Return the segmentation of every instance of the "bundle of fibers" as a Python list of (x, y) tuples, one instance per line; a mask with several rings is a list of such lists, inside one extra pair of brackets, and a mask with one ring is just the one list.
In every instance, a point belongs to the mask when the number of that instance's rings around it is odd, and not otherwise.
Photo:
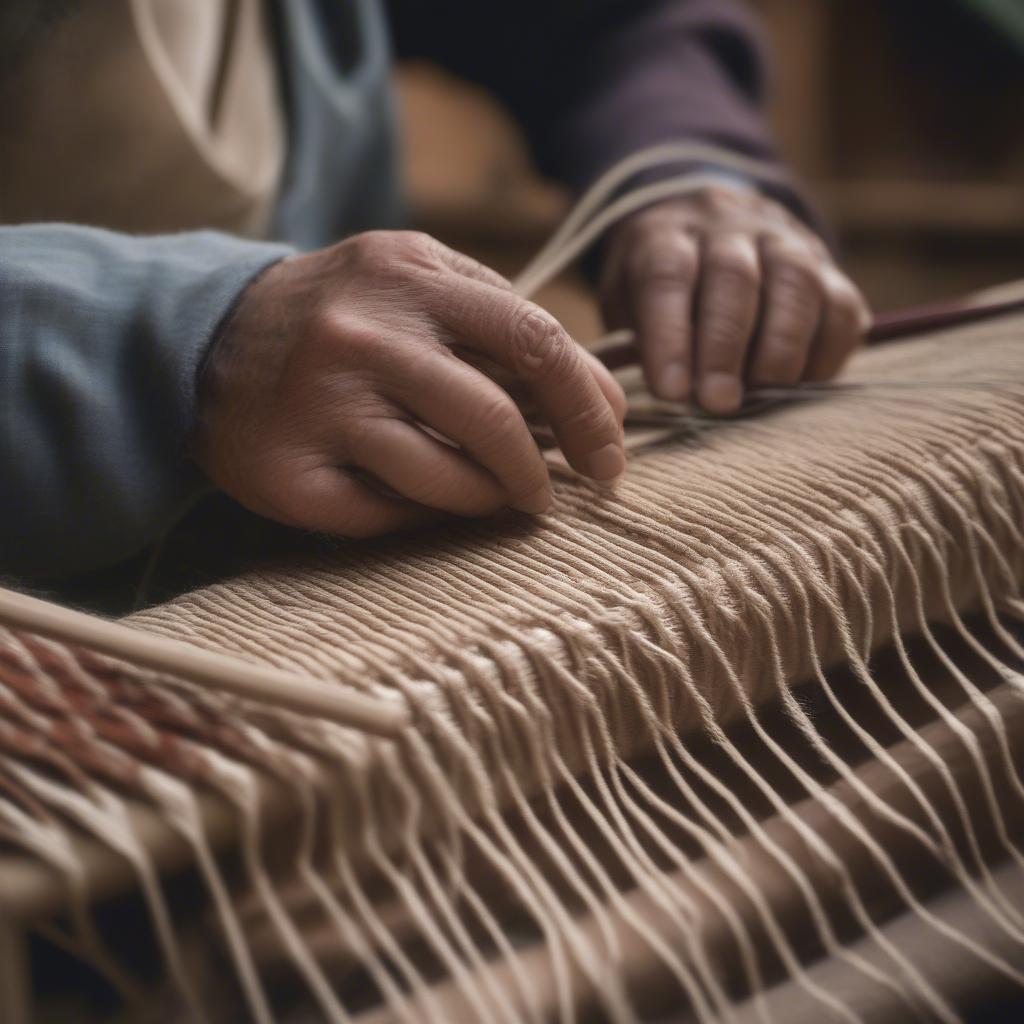
[[(796, 1020), (795, 1002), (772, 1001), (778, 985), (808, 1001), (808, 1020), (960, 1020), (958, 1002), (886, 925), (892, 919), (940, 942), (947, 962), (1010, 985), (1024, 985), (1021, 730), (1024, 598), (1024, 317), (1010, 317), (861, 353), (847, 375), (865, 386), (778, 405), (755, 416), (688, 429), (636, 450), (616, 491), (559, 476), (554, 511), (538, 520), (466, 521), (259, 569), (133, 616), (137, 627), (339, 683), (412, 708), (414, 724), (394, 742), (222, 696), (22, 634), (0, 633), (0, 837), (49, 866), (67, 899), (57, 922), (36, 926), (95, 966), (130, 1002), (138, 987), (92, 920), (93, 885), (80, 842), (113, 850), (141, 888), (169, 977), (190, 1021), (217, 1017), (160, 882), (162, 834), (139, 822), (139, 807), (154, 809), (206, 886), (211, 931), (248, 1020), (473, 1021)], [(971, 913), (940, 913), (922, 880), (931, 872)], [(236, 852), (229, 870), (215, 854), (224, 845)]]

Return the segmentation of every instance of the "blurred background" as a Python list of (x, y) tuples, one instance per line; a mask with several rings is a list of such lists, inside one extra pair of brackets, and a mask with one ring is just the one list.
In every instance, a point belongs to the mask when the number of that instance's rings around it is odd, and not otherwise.
[[(1024, 0), (747, 0), (762, 16), (774, 55), (774, 119), (781, 151), (801, 176), (835, 234), (844, 263), (878, 311), (910, 305), (1024, 277)], [(490, 97), (425, 65), (405, 65), (398, 71), (407, 186), (413, 224), (510, 275), (522, 265), (566, 212), (568, 196), (533, 173), (526, 150), (512, 123)], [(601, 327), (585, 283), (574, 275), (549, 288), (541, 298), (581, 341), (598, 335)]]

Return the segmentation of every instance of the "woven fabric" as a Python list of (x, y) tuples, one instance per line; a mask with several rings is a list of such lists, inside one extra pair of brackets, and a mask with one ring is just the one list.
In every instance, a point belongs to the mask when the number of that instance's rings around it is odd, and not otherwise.
[[(1024, 616), (1024, 317), (865, 352), (850, 373), (864, 388), (786, 404), (749, 418), (707, 425), (633, 454), (629, 474), (614, 493), (571, 478), (558, 481), (556, 510), (539, 521), (465, 522), (252, 572), (132, 617), (138, 627), (313, 675), (413, 706), (414, 726), (394, 743), (101, 664), (53, 645), (6, 635), (0, 730), (0, 828), (80, 888), (77, 947), (115, 971), (88, 927), (87, 883), (63, 840), (69, 819), (126, 858), (143, 886), (171, 971), (197, 1015), (203, 1004), (180, 957), (152, 864), (157, 858), (122, 805), (124, 792), (158, 809), (201, 865), (252, 1019), (273, 1018), (257, 953), (260, 927), (302, 981), (323, 1019), (342, 1020), (372, 991), (380, 1019), (569, 1020), (587, 999), (611, 1020), (635, 1020), (644, 995), (630, 978), (627, 932), (675, 985), (667, 1007), (688, 1006), (701, 1021), (729, 1015), (731, 962), (755, 996), (775, 962), (822, 1006), (822, 1019), (861, 1020), (851, 995), (822, 988), (801, 966), (799, 938), (769, 900), (744, 841), (768, 858), (805, 909), (804, 925), (827, 954), (936, 1019), (957, 1020), (955, 1011), (874, 924), (852, 875), (863, 854), (866, 875), (884, 877), (923, 925), (1017, 983), (1024, 979), (1014, 964), (929, 914), (878, 830), (883, 822), (912, 839), (1013, 942), (1024, 937), (1024, 914), (988, 872), (965, 784), (890, 701), (874, 670), (870, 652), (892, 640), (917, 699), (961, 748), (1000, 855), (1024, 864), (1013, 827), (1024, 791), (1005, 714), (948, 656), (935, 624), (963, 641), (1018, 700), (1022, 649), (1006, 622)], [(914, 804), (913, 814), (879, 796), (836, 751), (791, 688), (816, 679), (836, 716)], [(233, 808), (254, 924), (224, 894), (198, 795), (214, 791)], [(702, 735), (797, 838), (796, 853), (690, 750)], [(293, 816), (289, 867), (273, 869), (261, 853), (263, 828), (276, 819), (261, 795), (269, 778)], [(830, 898), (892, 958), (881, 970), (838, 939)], [(956, 692), (939, 700), (923, 682), (903, 642), (919, 633)], [(777, 784), (735, 745), (723, 725), (742, 720), (788, 782)], [(936, 777), (954, 825), (936, 809), (941, 802), (882, 739), (887, 729)], [(867, 826), (806, 765), (819, 762), (867, 807)], [(996, 647), (983, 647), (963, 622), (966, 611), (981, 612)], [(877, 734), (845, 710), (866, 700), (885, 725)], [(792, 742), (778, 740), (758, 709), (778, 705)], [(660, 925), (623, 894), (634, 890), (671, 913)], [(980, 716), (985, 747), (952, 711), (965, 702)], [(790, 805), (811, 799), (825, 818), (812, 826)], [(538, 952), (518, 955), (516, 927), (540, 939)], [(343, 954), (341, 968), (317, 948), (324, 930)], [(724, 920), (725, 947), (706, 939), (708, 919)], [(636, 765), (653, 757), (663, 780), (656, 787)], [(454, 986), (458, 1003), (445, 1003), (434, 989), (439, 977)], [(824, 672), (837, 664), (849, 671), (842, 690)], [(829, 880), (830, 896), (810, 881), (817, 865)]]
[[(557, 511), (537, 525), (517, 519), (496, 524), (468, 522), (370, 545), (359, 544), (313, 561), (270, 569), (204, 590), (133, 617), (138, 626), (341, 682), (386, 698), (409, 700), (426, 714), (448, 707), (490, 718), (487, 707), (512, 675), (524, 708), (534, 699), (544, 706), (571, 752), (579, 708), (599, 708), (624, 751), (643, 739), (645, 712), (655, 706), (661, 721), (685, 729), (700, 719), (694, 689), (723, 721), (735, 715), (745, 693), (758, 703), (784, 684), (809, 678), (814, 669), (879, 645), (893, 632), (892, 614), (913, 631), (920, 599), (930, 620), (976, 604), (979, 586), (1016, 588), (1021, 564), (1018, 493), (1024, 409), (1024, 318), (981, 329), (868, 352), (859, 358), (850, 378), (867, 380), (865, 391), (791, 403), (761, 416), (721, 423), (634, 455), (628, 475), (614, 493), (578, 481), (560, 480)], [(667, 673), (686, 684), (658, 693), (646, 683)]]

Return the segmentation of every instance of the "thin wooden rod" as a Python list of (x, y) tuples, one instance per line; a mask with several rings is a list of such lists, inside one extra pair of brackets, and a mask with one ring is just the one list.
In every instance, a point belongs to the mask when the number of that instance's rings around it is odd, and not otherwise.
[(64, 642), (89, 648), (121, 660), (203, 684), (217, 690), (306, 715), (327, 719), (380, 736), (394, 737), (409, 723), (409, 710), (310, 677), (297, 675), (267, 666), (259, 666), (223, 654), (206, 651), (190, 644), (150, 634), (126, 625), (80, 612), (0, 587), (0, 623)]

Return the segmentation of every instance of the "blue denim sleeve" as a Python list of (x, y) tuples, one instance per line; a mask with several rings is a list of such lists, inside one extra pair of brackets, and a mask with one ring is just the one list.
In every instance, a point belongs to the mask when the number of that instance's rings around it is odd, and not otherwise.
[(135, 553), (169, 526), (204, 483), (186, 448), (194, 417), (198, 369), (216, 330), (248, 282), (263, 269), (292, 251), (284, 246), (250, 242), (209, 231), (157, 237), (134, 237), (78, 226), (49, 224), (0, 227), (0, 572), (30, 578), (81, 571), (108, 564)]

